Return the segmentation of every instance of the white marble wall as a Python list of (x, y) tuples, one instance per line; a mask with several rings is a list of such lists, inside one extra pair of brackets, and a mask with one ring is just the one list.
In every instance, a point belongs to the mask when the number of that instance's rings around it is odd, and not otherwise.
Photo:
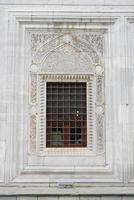
[(134, 198), (134, 196), (78, 196), (80, 197), (74, 196), (30, 196), (32, 197), (26, 196), (21, 196), (17, 197), (15, 196), (13, 197), (10, 196), (6, 197), (0, 197), (0, 200), (133, 200)]
[[(72, 197), (67, 196), (41, 197), (20, 197), (18, 196), (0, 197), (1, 200), (43, 200), (47, 199), (52, 200), (72, 199), (79, 200), (129, 200), (134, 199), (134, 196), (115, 196), (111, 197), (102, 195), (105, 194), (117, 195), (134, 194), (134, 111), (134, 19), (134, 0), (76, 0), (52, 0), (48, 1), (44, 0), (0, 0), (0, 62), (1, 60), (0, 71), (1, 76), (0, 79), (0, 195), (16, 195), (27, 194), (32, 195), (33, 192), (35, 195), (42, 194), (54, 194), (58, 195), (61, 193), (65, 195), (70, 194), (80, 195), (85, 194), (89, 195), (98, 194), (103, 196), (80, 196)], [(58, 19), (64, 20), (68, 19), (72, 22), (76, 20), (86, 20), (92, 28), (101, 29), (107, 29), (108, 37), (105, 44), (108, 51), (105, 54), (106, 96), (106, 109), (109, 109), (106, 116), (106, 159), (105, 168), (99, 169), (95, 168), (95, 172), (90, 169), (90, 176), (86, 175), (78, 180), (73, 173), (68, 181), (73, 180), (74, 176), (77, 180), (77, 183), (74, 182), (74, 188), (60, 190), (57, 186), (57, 177), (58, 181), (62, 179), (61, 175), (53, 178), (52, 174), (49, 174), (49, 168), (46, 174), (32, 173), (32, 170), (36, 167), (30, 168), (27, 164), (27, 169), (24, 170), (28, 160), (24, 160), (24, 155), (19, 148), (19, 144), (23, 144), (23, 138), (19, 137), (25, 129), (25, 121), (20, 117), (23, 110), (23, 102), (27, 94), (24, 90), (27, 67), (24, 57), (24, 48), (25, 44), (23, 40), (24, 32), (28, 26), (34, 28), (40, 24), (41, 27), (46, 18), (53, 22)], [(39, 158), (36, 158), (36, 163), (40, 163)], [(17, 59), (19, 54), (21, 54), (21, 60)], [(45, 161), (41, 158), (42, 162)]]

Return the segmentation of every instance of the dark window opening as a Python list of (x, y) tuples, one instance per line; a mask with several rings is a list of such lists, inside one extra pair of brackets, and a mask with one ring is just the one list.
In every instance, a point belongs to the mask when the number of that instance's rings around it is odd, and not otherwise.
[(47, 88), (46, 95), (47, 100), (46, 103), (46, 147), (86, 147), (87, 145), (87, 115), (86, 108), (86, 83), (84, 82), (47, 82), (46, 87)]

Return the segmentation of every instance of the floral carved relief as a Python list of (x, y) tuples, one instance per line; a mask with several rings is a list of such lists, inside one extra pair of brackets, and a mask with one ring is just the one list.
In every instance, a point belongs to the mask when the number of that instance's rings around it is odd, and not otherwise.
[[(63, 79), (71, 80), (72, 74), (77, 74), (77, 66), (79, 62), (79, 68), (83, 70), (86, 65), (87, 67), (83, 73), (84, 74), (93, 74), (95, 82), (94, 90), (95, 96), (94, 100), (94, 104), (96, 108), (95, 119), (95, 123), (96, 137), (97, 139), (96, 144), (97, 148), (97, 152), (100, 153), (104, 151), (104, 73), (103, 54), (104, 56), (103, 48), (104, 36), (102, 33), (86, 31), (79, 30), (74, 32), (70, 32), (63, 29), (59, 30), (55, 29), (56, 30), (48, 30), (36, 32), (34, 31), (29, 32), (29, 41), (31, 52), (31, 61), (30, 74), (31, 78), (30, 89), (31, 87), (30, 93), (31, 99), (30, 104), (40, 107), (38, 99), (39, 93), (37, 77), (42, 74), (49, 74), (47, 79), (54, 80), (56, 75), (56, 80), (65, 80)], [(30, 143), (31, 146), (30, 151), (35, 151), (36, 132), (41, 132), (43, 135), (42, 131), (35, 129), (35, 116), (32, 115), (32, 122), (30, 126)], [(69, 64), (71, 66), (75, 66), (72, 70), (68, 68)], [(60, 67), (60, 71), (56, 71), (56, 66)], [(83, 74), (82, 71), (78, 71), (78, 74)], [(64, 75), (57, 76), (58, 73)], [(37, 117), (41, 122), (40, 116)], [(91, 141), (89, 146), (92, 147)], [(80, 57), (80, 61), (76, 62)], [(70, 72), (70, 76), (67, 76), (69, 72)], [(38, 111), (36, 115), (40, 115)], [(79, 81), (80, 75), (77, 78)], [(69, 69), (68, 71), (63, 68)], [(60, 59), (62, 61), (60, 64)], [(41, 148), (42, 150), (45, 146)], [(43, 144), (45, 145), (45, 141)], [(44, 137), (39, 138), (45, 138)]]
[(30, 146), (29, 144), (30, 148), (30, 152), (34, 152), (32, 153), (36, 152), (36, 116), (35, 115), (31, 115), (30, 118)]
[(31, 94), (31, 101), (32, 103), (36, 103), (37, 97), (37, 75), (35, 74), (31, 74), (30, 78), (31, 76), (31, 91), (33, 91), (29, 94)]

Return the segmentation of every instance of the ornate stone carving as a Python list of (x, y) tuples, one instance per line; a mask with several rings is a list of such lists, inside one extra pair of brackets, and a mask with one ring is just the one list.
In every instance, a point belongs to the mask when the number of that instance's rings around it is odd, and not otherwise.
[(30, 67), (30, 73), (31, 71), (30, 76), (30, 102), (29, 106), (30, 120), (30, 133), (29, 152), (34, 153), (36, 152), (36, 138), (37, 128), (36, 130), (37, 120), (36, 116), (37, 114), (37, 104), (36, 106), (37, 100), (37, 75), (32, 73), (34, 72), (32, 71), (36, 71), (35, 70), (36, 65), (30, 65), (33, 67)]
[(42, 76), (44, 80), (53, 81), (51, 80), (60, 81), (69, 80), (69, 81), (73, 80), (78, 81), (76, 80), (81, 81), (89, 81), (91, 79), (92, 75), (90, 75), (90, 76), (85, 74), (81, 75), (83, 74), (79, 75), (79, 74), (66, 75), (60, 74), (62, 75), (50, 74), (45, 75), (47, 74), (45, 74)]
[(87, 109), (87, 123), (88, 135), (87, 140), (88, 148), (91, 150), (89, 151), (93, 151), (95, 147), (95, 138), (94, 123), (94, 111), (95, 107), (94, 102), (94, 93), (93, 88), (94, 90), (93, 85), (94, 77), (92, 77), (91, 79), (90, 77), (90, 81), (87, 84), (87, 92), (88, 96)]
[(34, 153), (35, 151), (36, 153), (36, 116), (35, 115), (31, 115), (30, 118), (30, 152)]
[(99, 116), (100, 115), (104, 113), (104, 106), (103, 105), (101, 106), (96, 106), (96, 112)]
[(83, 37), (82, 38), (83, 40), (90, 45), (93, 45), (91, 46), (95, 47), (96, 51), (102, 56), (103, 56), (103, 37), (104, 39), (103, 34), (91, 33), (90, 34), (88, 33), (86, 34), (78, 35), (79, 38)]
[(37, 97), (37, 75), (36, 74), (32, 74), (32, 72), (30, 78), (31, 76), (31, 89), (30, 93), (31, 97), (31, 103), (36, 103)]
[(37, 65), (33, 63), (30, 67), (30, 71), (31, 73), (35, 73), (35, 75), (38, 71), (38, 66)]
[(101, 105), (97, 105), (96, 108), (96, 121), (97, 135), (97, 139), (98, 137), (97, 142), (97, 150), (99, 153), (103, 153), (104, 151), (104, 106), (103, 104)]
[(104, 70), (102, 66), (101, 65), (97, 65), (96, 68), (96, 122), (97, 138), (97, 150), (99, 153), (103, 153), (104, 149)]
[(104, 114), (96, 113), (96, 122), (97, 136), (97, 152), (102, 153), (103, 153), (104, 149), (104, 126), (103, 128), (104, 124), (103, 126), (104, 120)]
[(52, 34), (48, 32), (46, 33), (31, 33), (31, 55), (33, 55), (37, 52), (38, 48), (42, 46), (42, 44), (46, 43), (53, 38), (59, 35), (57, 34)]
[(103, 92), (104, 88), (103, 83), (104, 83), (104, 79), (103, 70), (102, 66), (98, 65), (96, 67), (96, 103), (98, 104), (102, 104), (104, 100), (103, 95), (104, 97), (104, 90)]
[(96, 68), (96, 74), (99, 75), (103, 75), (103, 67), (99, 65), (97, 65)]
[(82, 52), (86, 52), (90, 57), (91, 58), (93, 63), (98, 63), (100, 59), (97, 53), (92, 46), (92, 44), (89, 44), (88, 46), (87, 42), (86, 42), (81, 39), (76, 38), (78, 37), (73, 37), (73, 41), (75, 46), (80, 49), (81, 49)]
[(45, 135), (46, 137), (45, 122), (45, 111), (44, 113), (46, 102), (46, 96), (45, 98), (46, 93), (46, 89), (43, 75), (39, 75), (39, 80), (38, 78), (39, 82), (38, 84), (39, 86), (39, 97), (38, 101), (39, 107), (39, 120), (38, 124), (39, 130), (38, 129), (39, 135), (39, 148), (38, 146), (39, 152), (43, 152), (45, 150), (46, 144), (46, 139)]
[[(93, 144), (96, 137), (97, 139), (96, 143), (97, 145), (97, 152), (102, 153), (104, 149), (104, 110), (102, 106), (104, 103), (104, 80), (103, 57), (103, 45), (104, 37), (102, 33), (85, 30), (71, 31), (63, 29), (46, 30), (39, 32), (30, 32), (31, 50), (31, 65), (30, 69), (31, 77), (31, 102), (35, 107), (38, 103), (38, 125), (39, 141), (40, 147), (38, 148), (40, 152), (43, 152), (45, 148), (45, 138), (44, 113), (45, 103), (43, 99), (45, 98), (44, 93), (45, 88), (44, 85), (46, 80), (49, 81), (86, 81), (89, 83), (88, 88), (88, 92), (90, 96), (88, 100), (88, 113), (89, 117), (88, 122), (89, 131), (88, 144), (88, 148), (92, 151), (94, 147)], [(93, 114), (93, 106), (95, 110), (96, 108), (96, 113)], [(93, 132), (95, 127), (96, 132), (97, 133)]]
[(98, 34), (91, 32), (86, 32), (82, 31), (82, 33), (79, 29), (78, 33), (74, 32), (69, 32), (69, 30), (65, 30), (61, 29), (61, 31), (54, 30), (55, 33), (51, 32), (45, 32), (45, 31), (41, 33), (32, 33), (31, 36), (31, 54), (33, 58), (33, 62), (34, 61), (37, 63), (41, 63), (43, 58), (45, 54), (54, 50), (59, 46), (63, 44), (69, 43), (71, 44), (83, 52), (86, 52), (92, 59), (93, 63), (99, 63), (103, 56), (103, 35), (102, 33)]
[(90, 60), (85, 53), (79, 50), (75, 47), (70, 44), (64, 44), (60, 46), (54, 51), (50, 52), (50, 55), (44, 59), (43, 63), (41, 65), (41, 72), (49, 73), (51, 74), (55, 73), (62, 74), (73, 74), (77, 72), (77, 74), (89, 73), (93, 73), (94, 71), (94, 69)]
[(102, 100), (103, 96), (102, 98), (103, 92), (103, 87), (102, 80), (103, 82), (102, 77), (103, 76), (97, 75), (96, 76), (96, 97), (97, 103), (102, 103)]

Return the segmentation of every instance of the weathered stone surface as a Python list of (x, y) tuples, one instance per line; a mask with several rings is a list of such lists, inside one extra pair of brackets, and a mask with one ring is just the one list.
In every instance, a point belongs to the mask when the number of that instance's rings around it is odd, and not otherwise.
[[(72, 0), (65, 1), (65, 0), (48, 1), (44, 0), (0, 0), (0, 58), (1, 62), (0, 69), (0, 137), (0, 195), (16, 195), (14, 196), (1, 196), (0, 200), (46, 200), (60, 200), (64, 199), (83, 200), (129, 200), (134, 198), (133, 196), (117, 196), (129, 194), (134, 195), (134, 129), (134, 52), (134, 0), (118, 0), (114, 1), (110, 0), (80, 0), (76, 1)], [(46, 146), (45, 122), (46, 118), (45, 111), (46, 106), (45, 102), (45, 87), (46, 81), (78, 81), (82, 80), (86, 81), (88, 86), (87, 97), (92, 97), (88, 103), (88, 147), (84, 149), (47, 149)], [(37, 196), (50, 194), (55, 196)], [(118, 195), (116, 196), (102, 196), (105, 195)], [(34, 196), (22, 196), (24, 195), (36, 195)], [(91, 195), (102, 195), (100, 196), (89, 196)]]

